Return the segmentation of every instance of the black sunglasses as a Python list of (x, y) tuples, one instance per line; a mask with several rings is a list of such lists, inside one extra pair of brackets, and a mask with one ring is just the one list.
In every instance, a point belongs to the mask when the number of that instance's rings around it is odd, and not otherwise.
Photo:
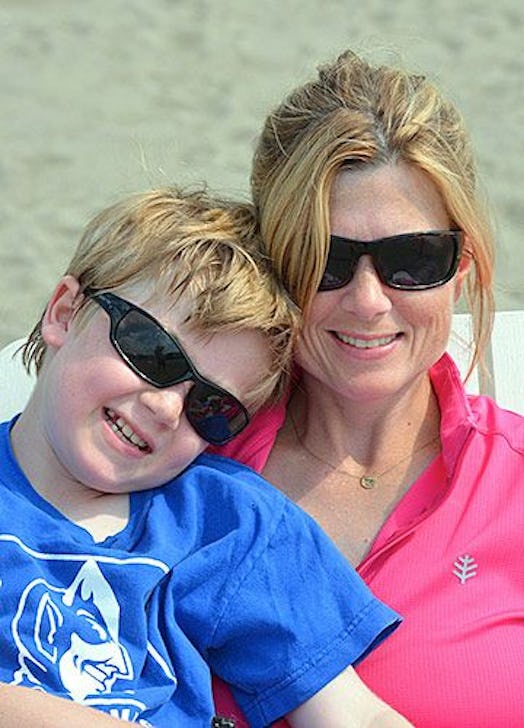
[(112, 293), (100, 293), (88, 287), (84, 292), (86, 296), (97, 302), (110, 316), (110, 340), (115, 349), (129, 367), (140, 377), (157, 388), (165, 388), (191, 379), (195, 383), (188, 392), (184, 405), (184, 411), (189, 422), (198, 435), (211, 444), (220, 445), (229, 441), (244, 429), (249, 421), (249, 415), (243, 404), (230, 393), (201, 376), (174, 335), (168, 333), (154, 317), (137, 306)]
[(326, 267), (318, 289), (324, 291), (342, 288), (352, 280), (361, 255), (370, 255), (379, 278), (382, 283), (392, 288), (404, 290), (423, 290), (443, 285), (453, 277), (457, 269), (461, 254), (464, 236), (462, 230), (444, 230), (438, 231), (406, 233), (367, 242), (353, 240), (334, 235), (330, 235), (330, 247)]

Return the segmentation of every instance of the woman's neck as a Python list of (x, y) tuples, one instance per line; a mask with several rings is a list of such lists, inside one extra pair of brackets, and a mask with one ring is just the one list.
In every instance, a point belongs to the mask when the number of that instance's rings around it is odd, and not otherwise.
[(297, 503), (321, 525), (353, 565), (360, 563), (389, 515), (409, 488), (439, 452), (439, 408), (428, 377), (421, 379), (417, 388), (392, 400), (357, 402), (348, 399), (305, 376), (289, 402), (286, 421), (278, 436), (263, 472), (264, 476)]
[(301, 381), (288, 406), (288, 424), (293, 424), (302, 443), (316, 452), (315, 444), (321, 453), (329, 454), (330, 464), (340, 462), (350, 457), (359, 465), (371, 467), (385, 467), (404, 453), (408, 454), (433, 438), (438, 438), (440, 419), (438, 404), (428, 375), (424, 374), (406, 390), (388, 398), (361, 400), (345, 398), (305, 372)]

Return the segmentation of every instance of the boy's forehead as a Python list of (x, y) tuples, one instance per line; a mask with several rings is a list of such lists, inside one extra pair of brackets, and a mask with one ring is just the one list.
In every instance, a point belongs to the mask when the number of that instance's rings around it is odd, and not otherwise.
[(114, 291), (120, 296), (144, 309), (162, 322), (181, 325), (189, 319), (194, 311), (195, 305), (194, 298), (186, 287), (183, 291), (171, 291), (159, 281), (154, 282), (150, 281), (134, 283)]

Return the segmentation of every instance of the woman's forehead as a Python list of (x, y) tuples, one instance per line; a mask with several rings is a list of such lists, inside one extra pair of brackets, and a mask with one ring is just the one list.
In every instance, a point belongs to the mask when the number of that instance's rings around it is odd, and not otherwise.
[(426, 173), (413, 165), (398, 163), (370, 167), (365, 169), (353, 170), (344, 169), (337, 176), (332, 187), (330, 201), (330, 222), (332, 231), (347, 237), (361, 238), (361, 233), (356, 234), (362, 227), (367, 239), (382, 237), (411, 229), (433, 229), (447, 226), (449, 216), (443, 199), (437, 187)]

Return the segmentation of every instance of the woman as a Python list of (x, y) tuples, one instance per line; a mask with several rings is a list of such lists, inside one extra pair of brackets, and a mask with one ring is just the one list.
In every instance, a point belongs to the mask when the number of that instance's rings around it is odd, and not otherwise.
[(357, 668), (370, 688), (420, 728), (494, 727), (516, 728), (524, 723), (524, 564), (520, 554), (524, 520), (524, 418), (500, 409), (485, 397), (466, 397), (457, 370), (445, 352), (455, 303), (464, 288), (473, 316), (476, 346), (472, 367), (479, 360), (490, 331), (492, 315), (492, 232), (478, 189), (471, 149), (460, 115), (425, 78), (389, 67), (374, 67), (349, 51), (320, 69), (317, 78), (293, 91), (266, 120), (255, 155), (251, 184), (267, 248), (277, 270), (305, 316), (297, 351), (298, 379), (284, 410), (264, 414), (225, 453), (251, 464), (317, 519), (375, 592), (404, 616), (403, 627)]

